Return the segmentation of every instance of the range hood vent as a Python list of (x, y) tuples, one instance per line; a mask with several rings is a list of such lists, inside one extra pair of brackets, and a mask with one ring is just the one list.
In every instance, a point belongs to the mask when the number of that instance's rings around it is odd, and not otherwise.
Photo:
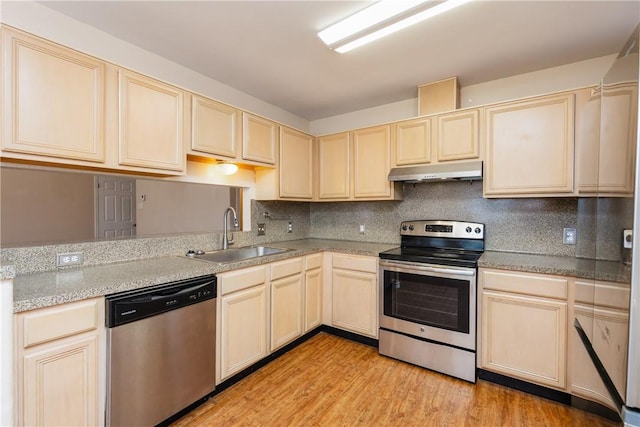
[(471, 162), (461, 162), (441, 164), (418, 166), (392, 168), (388, 177), (389, 181), (397, 181), (413, 183), (428, 182), (437, 182), (445, 180), (482, 180), (482, 161), (475, 161)]

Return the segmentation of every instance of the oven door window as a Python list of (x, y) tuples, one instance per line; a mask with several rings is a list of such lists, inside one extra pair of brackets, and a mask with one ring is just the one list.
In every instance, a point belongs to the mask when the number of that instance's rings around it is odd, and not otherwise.
[(465, 333), (469, 333), (469, 289), (471, 283), (467, 280), (463, 280), (400, 272), (384, 271), (384, 315), (416, 323)]

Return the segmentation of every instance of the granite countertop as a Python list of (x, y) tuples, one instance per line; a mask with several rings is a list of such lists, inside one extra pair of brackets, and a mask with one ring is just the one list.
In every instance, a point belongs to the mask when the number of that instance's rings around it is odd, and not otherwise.
[(479, 267), (502, 269), (527, 272), (549, 274), (623, 283), (631, 283), (631, 268), (626, 266), (619, 262), (609, 261), (595, 261), (597, 260), (562, 256), (541, 255), (490, 251), (485, 251), (478, 262)]
[(328, 251), (370, 256), (378, 256), (379, 252), (398, 246), (392, 244), (370, 243), (317, 239), (305, 239), (292, 241), (274, 242), (266, 245), (292, 249), (288, 252), (231, 263), (219, 264), (199, 260), (189, 259), (183, 256), (169, 256), (94, 266), (70, 268), (51, 271), (17, 275), (13, 278), (14, 290), (14, 313), (131, 290), (200, 276), (253, 266), (322, 251)]

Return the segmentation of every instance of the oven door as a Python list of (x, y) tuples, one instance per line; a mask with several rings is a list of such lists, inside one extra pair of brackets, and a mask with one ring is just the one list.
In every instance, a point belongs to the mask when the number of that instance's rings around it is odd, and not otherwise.
[(396, 261), (381, 260), (379, 278), (381, 287), (380, 296), (380, 328), (417, 337), (431, 341), (474, 351), (476, 347), (476, 269)]

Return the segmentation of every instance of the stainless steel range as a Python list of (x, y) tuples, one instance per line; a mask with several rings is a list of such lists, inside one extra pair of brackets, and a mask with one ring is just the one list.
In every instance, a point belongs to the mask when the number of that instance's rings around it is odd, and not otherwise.
[(484, 224), (453, 221), (416, 220), (401, 222), (401, 247), (380, 253), (380, 312), (379, 353), (472, 382), (476, 381), (476, 290), (477, 262), (484, 249)]

